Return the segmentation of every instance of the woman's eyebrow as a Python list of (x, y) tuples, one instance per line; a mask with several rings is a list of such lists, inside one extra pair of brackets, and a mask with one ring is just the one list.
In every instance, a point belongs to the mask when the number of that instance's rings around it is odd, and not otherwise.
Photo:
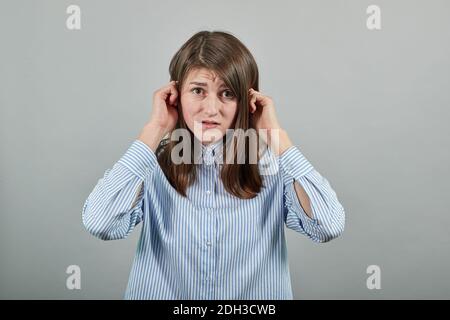
[(206, 88), (207, 84), (206, 83), (196, 82), (191, 82), (188, 84), (192, 84), (200, 86), (205, 86)]
[[(189, 83), (190, 84), (192, 84), (204, 87), (207, 87), (207, 83), (202, 82), (198, 82), (194, 81)], [(223, 84), (218, 88), (226, 87), (228, 87), (224, 84)]]

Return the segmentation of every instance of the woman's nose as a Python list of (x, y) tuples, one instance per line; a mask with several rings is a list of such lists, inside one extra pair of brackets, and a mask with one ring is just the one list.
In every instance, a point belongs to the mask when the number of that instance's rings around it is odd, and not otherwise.
[(221, 103), (217, 98), (213, 97), (208, 97), (205, 102), (204, 106), (205, 112), (206, 110), (208, 114), (215, 114), (217, 113), (219, 108), (220, 108), (220, 103)]

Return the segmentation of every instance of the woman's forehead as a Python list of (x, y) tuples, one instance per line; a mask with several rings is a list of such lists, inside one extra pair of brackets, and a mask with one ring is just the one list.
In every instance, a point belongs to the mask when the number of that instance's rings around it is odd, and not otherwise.
[(189, 72), (187, 77), (187, 81), (188, 83), (192, 81), (197, 82), (217, 82), (218, 85), (224, 84), (223, 80), (212, 70), (204, 68), (199, 68), (201, 69), (194, 69)]

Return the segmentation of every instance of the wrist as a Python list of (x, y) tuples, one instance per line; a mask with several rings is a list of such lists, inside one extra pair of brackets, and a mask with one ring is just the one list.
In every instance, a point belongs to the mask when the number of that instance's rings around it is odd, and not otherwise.
[(277, 156), (279, 156), (290, 147), (294, 145), (293, 144), (285, 130), (281, 128), (279, 128), (273, 133), (275, 136), (270, 138), (270, 147)]
[(167, 133), (165, 129), (153, 123), (147, 123), (143, 128), (140, 133), (137, 139), (147, 144), (154, 152), (162, 139), (166, 134)]

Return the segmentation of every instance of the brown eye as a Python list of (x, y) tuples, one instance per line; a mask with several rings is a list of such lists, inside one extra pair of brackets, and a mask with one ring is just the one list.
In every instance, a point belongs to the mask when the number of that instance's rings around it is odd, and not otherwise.
[(227, 92), (231, 95), (227, 96), (225, 97), (231, 99), (234, 98), (234, 95), (232, 91), (228, 90), (224, 91), (224, 93)]
[(196, 93), (193, 91), (198, 90), (202, 91), (202, 88), (201, 88), (195, 87), (197, 88), (194, 88), (190, 91), (192, 92)]

